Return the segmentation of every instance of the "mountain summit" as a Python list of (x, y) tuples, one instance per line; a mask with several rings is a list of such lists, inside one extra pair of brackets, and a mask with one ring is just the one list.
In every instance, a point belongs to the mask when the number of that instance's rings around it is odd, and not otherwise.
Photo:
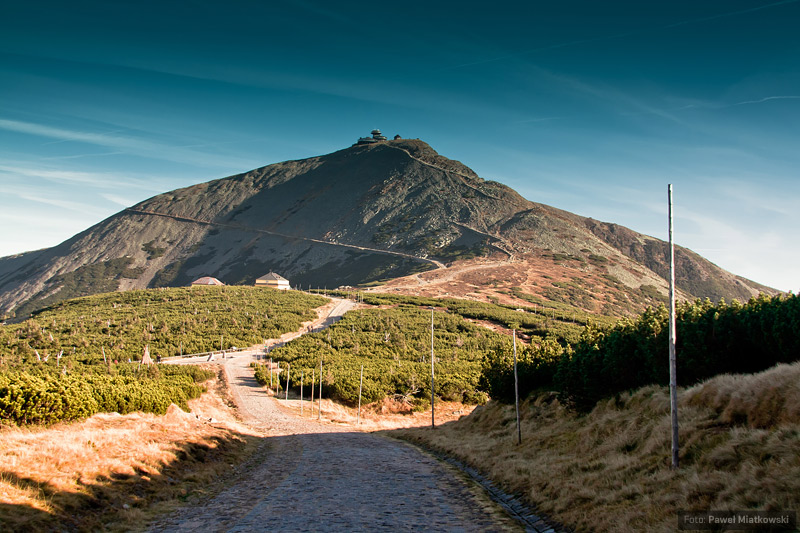
[[(501, 183), (484, 180), (463, 164), (442, 156), (421, 140), (385, 139), (378, 130), (371, 140), (327, 155), (270, 165), (241, 174), (161, 194), (126, 209), (53, 248), (0, 258), (0, 311), (20, 315), (65, 298), (111, 290), (183, 285), (202, 275), (213, 275), (228, 284), (250, 283), (269, 271), (280, 272), (295, 285), (320, 287), (372, 283), (399, 278), (391, 283), (396, 289), (444, 294), (446, 284), (473, 298), (511, 297), (521, 291), (551, 299), (565, 299), (586, 309), (613, 313), (630, 312), (664, 298), (667, 272), (667, 243), (614, 224), (600, 222), (527, 200)], [(688, 250), (677, 249), (678, 285), (685, 297), (735, 298), (746, 299), (760, 291), (776, 292), (726, 272)]]

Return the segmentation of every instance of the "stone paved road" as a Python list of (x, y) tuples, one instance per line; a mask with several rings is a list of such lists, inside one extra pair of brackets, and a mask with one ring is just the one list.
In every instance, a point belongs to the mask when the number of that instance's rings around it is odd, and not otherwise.
[(200, 506), (185, 509), (152, 525), (150, 531), (210, 531), (251, 532), (268, 530), (345, 532), (361, 531), (517, 531), (520, 527), (496, 506), (481, 489), (454, 470), (408, 444), (374, 434), (353, 431), (350, 427), (298, 417), (281, 411), (275, 398), (269, 397), (255, 381), (249, 368), (250, 356), (238, 356), (225, 361), (225, 370), (236, 402), (247, 423), (269, 435), (253, 458), (239, 472), (239, 481)]
[(281, 454), (279, 468), (256, 469), (252, 474), (266, 476), (262, 485), (243, 480), (248, 487), (246, 497), (233, 487), (208, 504), (159, 529), (170, 531), (214, 531), (251, 532), (274, 528), (287, 531), (507, 531), (516, 529), (514, 523), (484, 509), (486, 503), (458, 477), (435, 460), (404, 444), (363, 433), (328, 433), (274, 438), (287, 440), (279, 445), (288, 455)]

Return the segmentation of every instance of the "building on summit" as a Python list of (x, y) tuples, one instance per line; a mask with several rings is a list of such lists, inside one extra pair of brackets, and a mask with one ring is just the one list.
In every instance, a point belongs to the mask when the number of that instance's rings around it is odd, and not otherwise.
[(264, 286), (269, 287), (280, 290), (290, 290), (290, 284), (288, 280), (277, 274), (273, 272), (271, 272), (255, 280), (255, 286)]
[(204, 276), (195, 280), (191, 282), (190, 286), (220, 286), (224, 285), (224, 283), (213, 277), (208, 276)]
[(356, 145), (372, 144), (388, 140), (386, 136), (382, 135), (380, 129), (375, 129), (371, 131), (372, 137), (362, 137), (358, 139)]

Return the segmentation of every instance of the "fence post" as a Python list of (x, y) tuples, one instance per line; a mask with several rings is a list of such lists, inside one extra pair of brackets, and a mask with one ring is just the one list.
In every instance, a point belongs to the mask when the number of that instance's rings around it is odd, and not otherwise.
[(322, 421), (321, 420), (321, 407), (322, 385), (322, 359), (320, 359), (320, 379), (319, 384), (318, 405), (318, 420)]
[(301, 417), (303, 414), (303, 381), (304, 373), (305, 372), (301, 371), (300, 390), (300, 397)]
[(435, 398), (434, 394), (435, 388), (434, 365), (434, 309), (435, 308), (431, 307), (431, 429), (435, 428)]
[(359, 394), (358, 404), (357, 425), (361, 424), (360, 423), (361, 400), (362, 393), (363, 381), (363, 365), (361, 365), (360, 377)]
[(290, 365), (291, 364), (287, 363), (287, 375), (286, 386), (285, 393), (286, 391), (285, 400), (288, 401), (289, 380), (290, 374)]

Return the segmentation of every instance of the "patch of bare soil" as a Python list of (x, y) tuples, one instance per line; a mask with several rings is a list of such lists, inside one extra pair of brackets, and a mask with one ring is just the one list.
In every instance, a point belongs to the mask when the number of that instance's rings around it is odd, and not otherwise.
[[(446, 267), (410, 276), (394, 279), (372, 290), (376, 292), (386, 292), (438, 298), (459, 298), (513, 305), (531, 305), (509, 293), (512, 288), (546, 299), (546, 289), (556, 283), (568, 282), (577, 277), (584, 278), (592, 288), (593, 298), (596, 302), (602, 302), (608, 293), (613, 291), (600, 276), (605, 273), (604, 269), (574, 261), (554, 262), (551, 258), (527, 254), (503, 259), (476, 258), (452, 263)], [(597, 309), (586, 309), (591, 312)]]
[[(431, 410), (414, 411), (412, 404), (389, 398), (362, 406), (360, 414), (357, 407), (349, 407), (326, 399), (322, 399), (322, 418), (334, 424), (350, 426), (351, 430), (370, 432), (378, 430), (417, 427), (429, 427), (431, 423)], [(457, 420), (469, 414), (475, 409), (475, 405), (467, 405), (456, 402), (437, 402), (435, 410), (435, 421), (437, 425)], [(279, 404), (286, 412), (298, 417), (317, 420), (319, 400), (314, 400), (313, 407), (309, 399), (304, 399), (301, 404), (299, 397), (290, 394), (288, 400), (280, 399)]]

